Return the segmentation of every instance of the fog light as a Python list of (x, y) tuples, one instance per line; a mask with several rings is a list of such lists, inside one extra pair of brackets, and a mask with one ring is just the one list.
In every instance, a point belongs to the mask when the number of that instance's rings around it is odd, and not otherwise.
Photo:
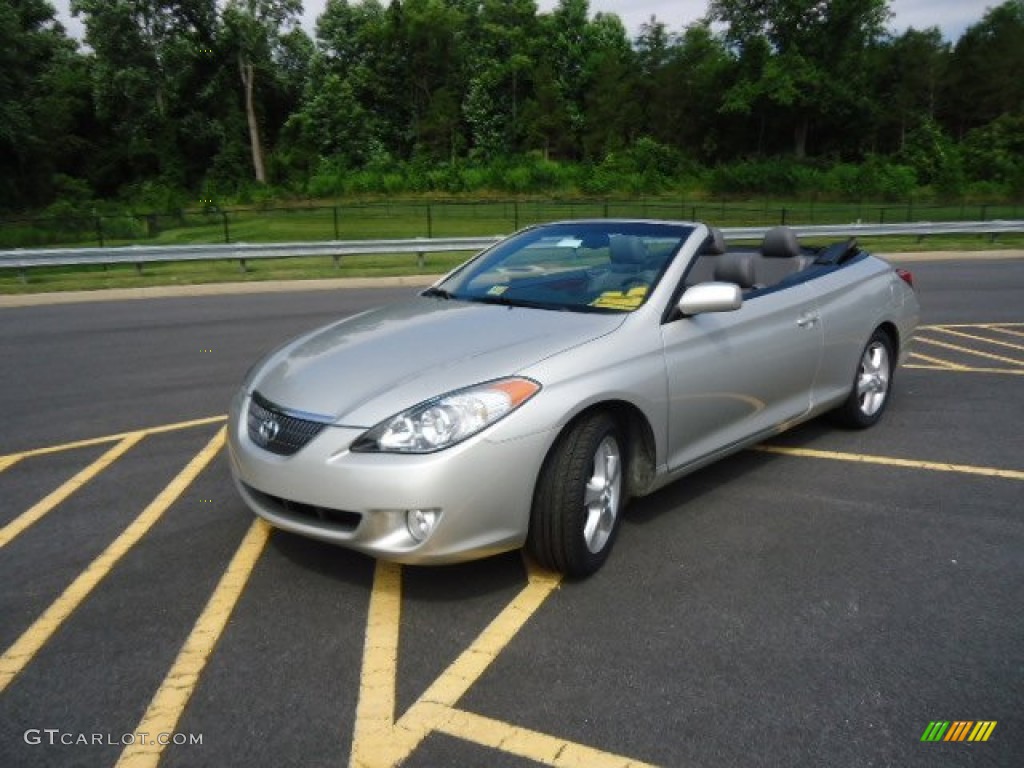
[(418, 542), (425, 541), (431, 534), (436, 524), (439, 514), (439, 510), (435, 509), (413, 509), (406, 512), (407, 527), (411, 536)]

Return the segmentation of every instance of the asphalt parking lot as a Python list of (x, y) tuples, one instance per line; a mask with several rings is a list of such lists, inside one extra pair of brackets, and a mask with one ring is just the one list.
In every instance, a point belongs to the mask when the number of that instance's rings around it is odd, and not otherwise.
[[(881, 425), (864, 433), (842, 432), (817, 421), (693, 475), (632, 507), (608, 565), (589, 581), (563, 583), (512, 554), (465, 565), (426, 569), (388, 565), (255, 523), (231, 487), (223, 450), (223, 415), (234, 388), (259, 354), (302, 330), (410, 293), (399, 287), (0, 308), (0, 393), (4, 425), (0, 436), (0, 766), (404, 765), (409, 766), (1012, 766), (1024, 755), (1024, 432), (1024, 259), (913, 262), (925, 314), (910, 365), (898, 372), (895, 396)], [(965, 740), (921, 741), (938, 721)]]

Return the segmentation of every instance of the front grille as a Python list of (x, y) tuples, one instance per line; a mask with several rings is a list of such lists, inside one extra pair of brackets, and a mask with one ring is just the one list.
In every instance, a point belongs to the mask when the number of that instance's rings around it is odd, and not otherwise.
[(323, 421), (298, 416), (294, 413), (274, 404), (257, 393), (252, 393), (247, 418), (248, 435), (255, 444), (268, 451), (283, 456), (291, 456), (301, 449), (322, 431), (329, 421), (328, 417), (323, 417)]

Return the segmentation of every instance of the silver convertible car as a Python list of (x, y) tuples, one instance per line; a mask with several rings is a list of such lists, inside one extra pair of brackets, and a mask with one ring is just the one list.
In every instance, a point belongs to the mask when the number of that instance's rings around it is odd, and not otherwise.
[(791, 229), (769, 230), (759, 248), (727, 248), (719, 231), (700, 223), (602, 220), (562, 222), (528, 228), (497, 243), (405, 303), (364, 312), (292, 340), (252, 368), (230, 408), (229, 439), (232, 473), (245, 503), (274, 526), (379, 557), (412, 564), (456, 562), (525, 546), (540, 564), (579, 578), (595, 572), (610, 554), (626, 504), (718, 459), (827, 411), (846, 427), (868, 428), (882, 416), (890, 397), (895, 366), (905, 355), (920, 312), (911, 276), (845, 241), (817, 251), (801, 247)]

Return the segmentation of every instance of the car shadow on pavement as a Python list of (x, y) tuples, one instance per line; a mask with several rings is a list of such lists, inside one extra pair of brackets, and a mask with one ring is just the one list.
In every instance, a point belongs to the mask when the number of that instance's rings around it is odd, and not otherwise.
[[(723, 458), (690, 474), (681, 475), (676, 481), (649, 496), (633, 500), (627, 510), (623, 522), (628, 525), (645, 525), (670, 512), (674, 515), (701, 515), (701, 507), (697, 502), (704, 496), (720, 488), (742, 480), (744, 476), (780, 460), (787, 460), (784, 456), (748, 449)], [(826, 421), (815, 419), (778, 436), (770, 438), (765, 442), (774, 444), (783, 442), (789, 446), (802, 446), (813, 443), (822, 436), (834, 432), (835, 428)]]
[[(422, 600), (461, 600), (522, 587), (526, 577), (522, 557), (518, 550), (466, 563), (425, 566), (403, 566), (403, 591), (410, 597)], [(361, 586), (372, 583), (376, 564), (376, 559), (357, 552), (274, 528), (268, 545), (296, 566), (344, 583)]]
[(359, 586), (365, 585), (372, 582), (375, 564), (374, 559), (359, 553), (279, 529), (274, 528), (267, 546), (300, 568), (337, 581)]

